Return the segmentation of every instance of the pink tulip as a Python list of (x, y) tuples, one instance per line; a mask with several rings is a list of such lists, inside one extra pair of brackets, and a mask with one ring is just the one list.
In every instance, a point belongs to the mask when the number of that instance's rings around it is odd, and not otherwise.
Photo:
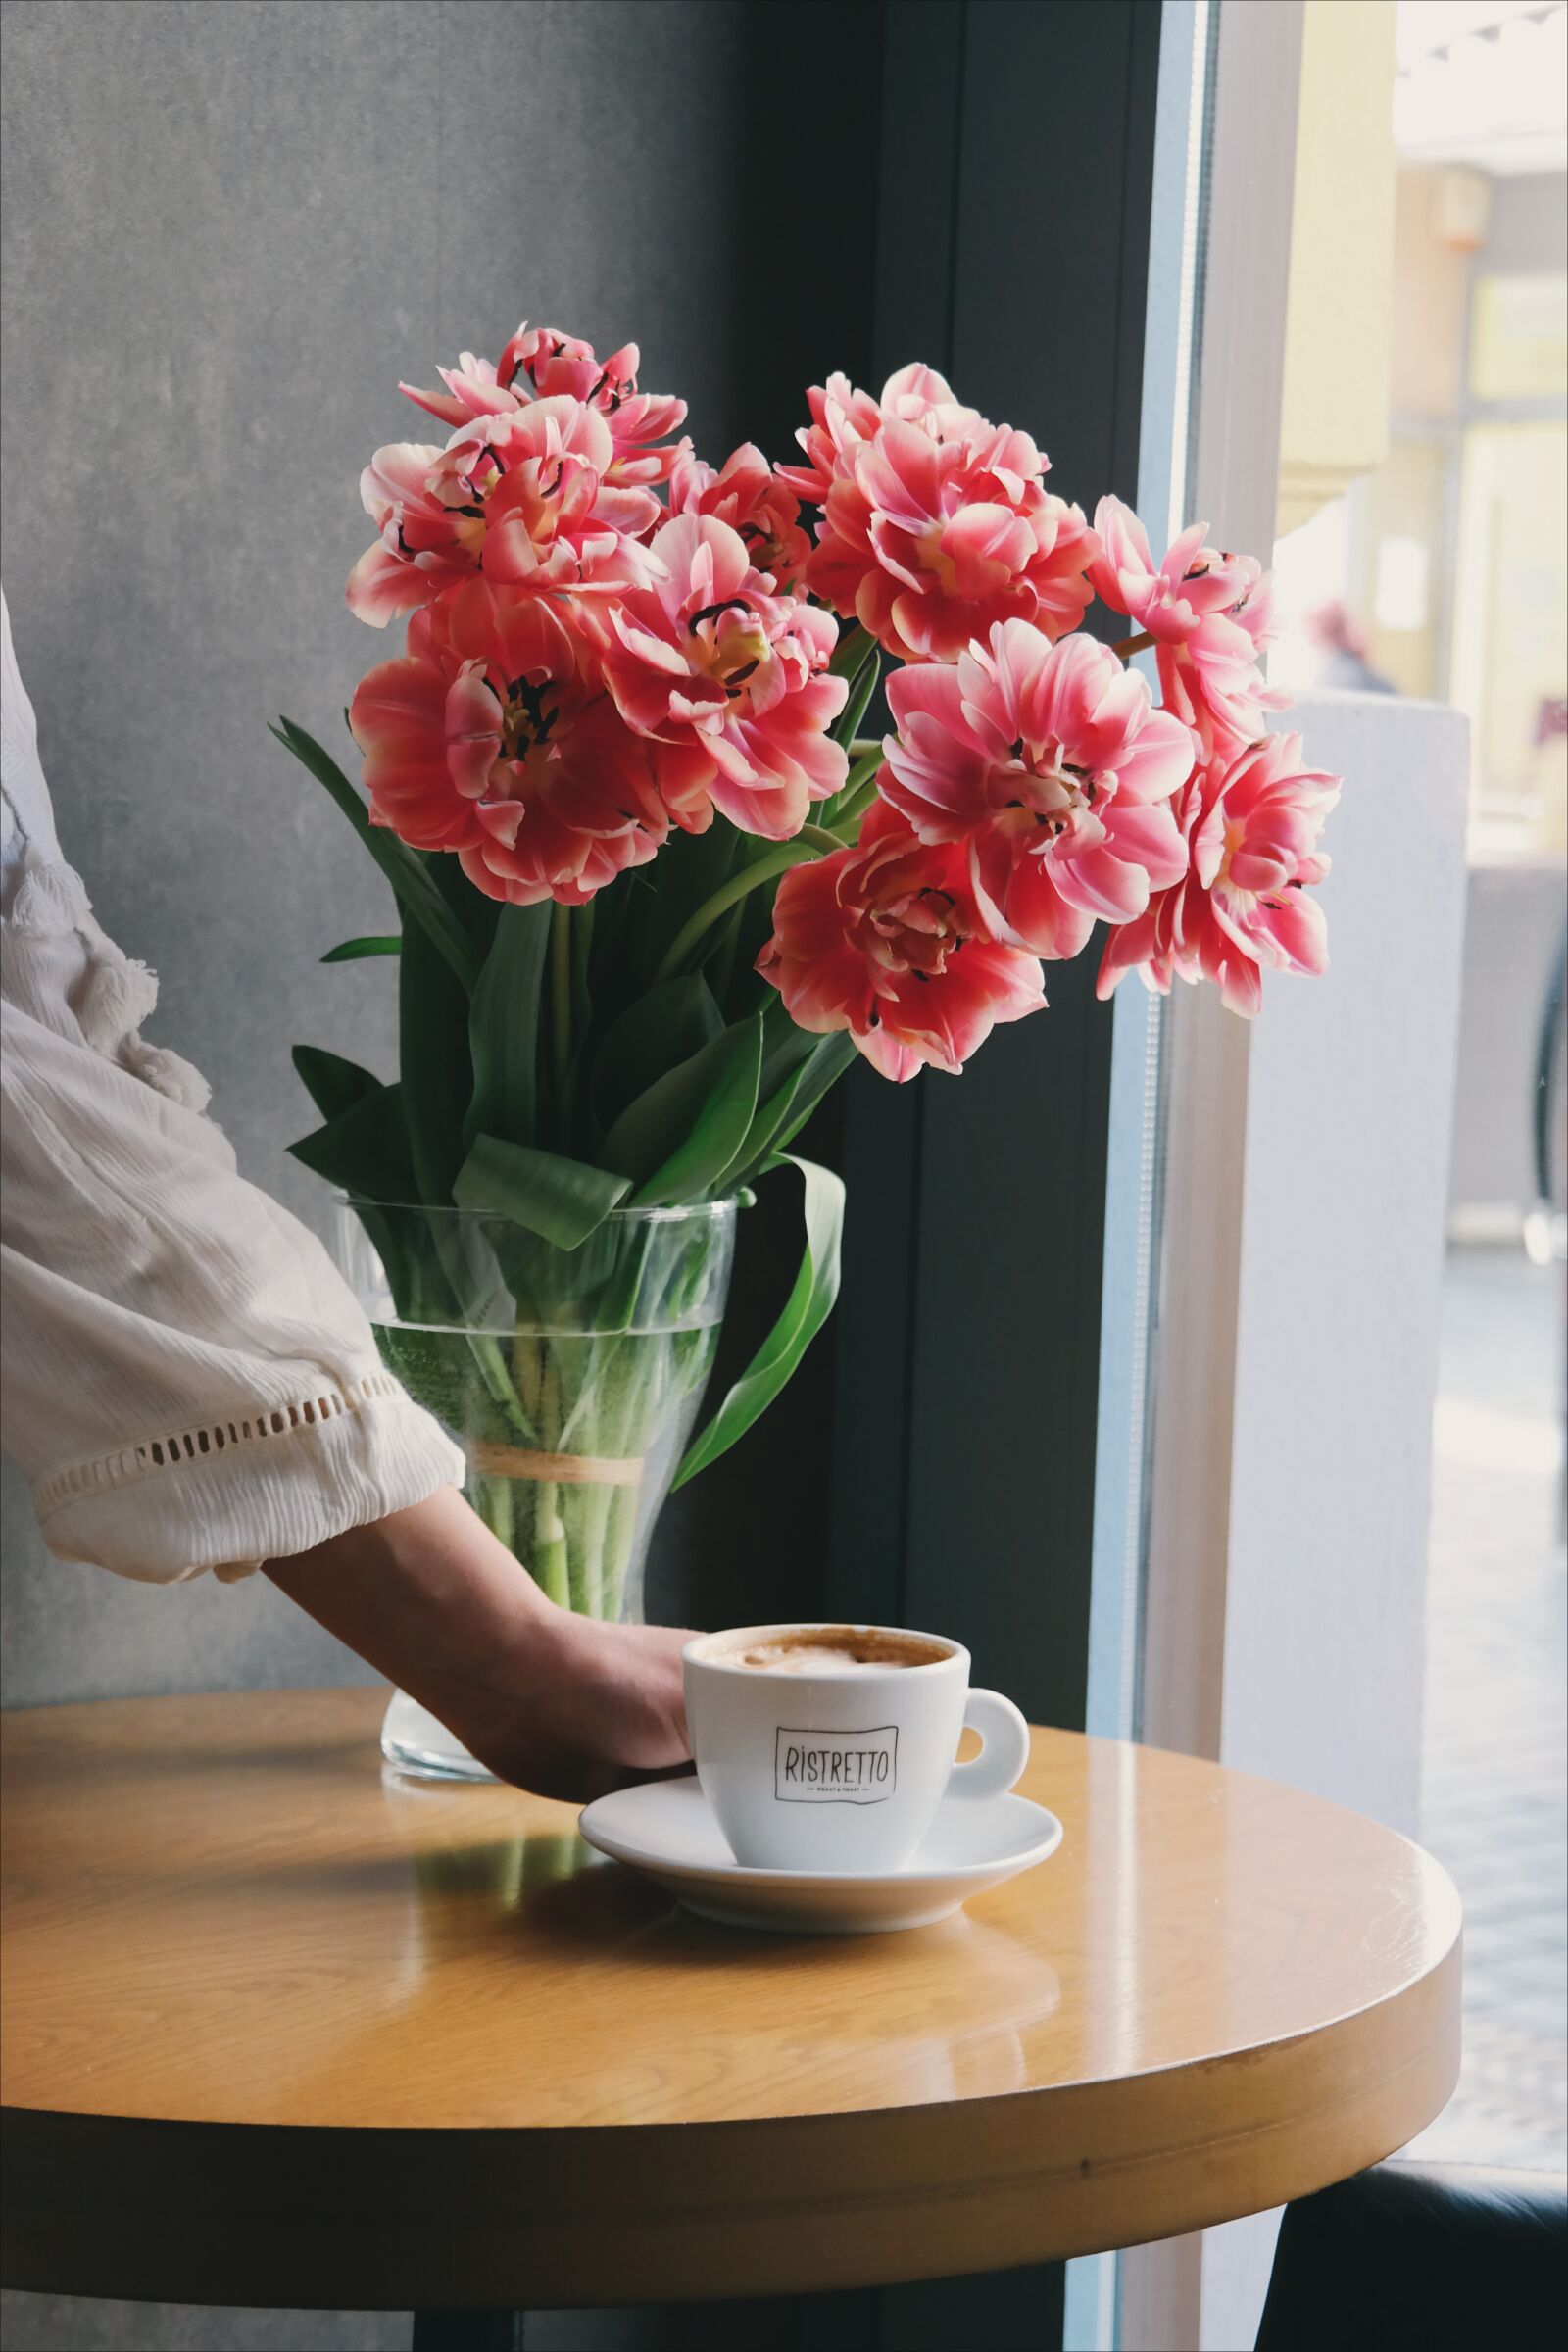
[(952, 660), (1000, 619), (1033, 619), (1054, 638), (1076, 626), (1091, 600), (1086, 573), (1095, 547), (1080, 512), (1043, 490), (1040, 459), (1026, 436), (979, 422), (951, 439), (937, 439), (919, 426), (893, 418), (855, 453), (853, 476), (836, 482), (828, 494), (821, 535), (806, 576), (808, 587), (847, 615), (852, 613), (891, 653), (904, 660)]
[(381, 535), (353, 567), (346, 590), (350, 609), (372, 626), (383, 627), (400, 613), (425, 603), (475, 568), (483, 526), (436, 492), (444, 452), (433, 445), (398, 443), (380, 447), (361, 476), (362, 501)]
[(1257, 661), (1271, 641), (1272, 590), (1255, 559), (1220, 553), (1204, 545), (1205, 524), (1193, 525), (1178, 538), (1156, 567), (1141, 521), (1120, 500), (1106, 496), (1096, 507), (1095, 529), (1102, 549), (1090, 572), (1096, 594), (1154, 640), (1164, 705), (1197, 730), (1208, 751), (1251, 740), (1260, 730), (1264, 711), (1287, 708), (1287, 699), (1266, 689)]
[(812, 422), (796, 435), (808, 460), (805, 466), (778, 466), (779, 477), (806, 502), (823, 506), (835, 480), (852, 476), (855, 446), (873, 438), (888, 415), (937, 430), (939, 413), (948, 413), (953, 422), (972, 422), (977, 413), (958, 407), (946, 380), (933, 370), (916, 364), (898, 371), (886, 384), (880, 401), (851, 385), (842, 373), (831, 374), (825, 387), (809, 387), (807, 397)]
[(891, 653), (904, 660), (955, 661), (967, 643), (1004, 618), (1031, 618), (1054, 639), (1076, 627), (1092, 596), (1086, 572), (1098, 546), (1080, 512), (1043, 489), (1046, 462), (1028, 435), (990, 422), (955, 399), (944, 378), (924, 367), (911, 367), (890, 378), (878, 403), (838, 377), (808, 394), (813, 422), (800, 437), (809, 464), (778, 469), (785, 484), (824, 507), (817, 545), (805, 575), (806, 586), (845, 616), (855, 616)]
[(380, 535), (350, 574), (348, 602), (359, 616), (376, 626), (431, 599), (481, 567), (491, 579), (528, 589), (607, 589), (648, 576), (649, 566), (635, 541), (657, 523), (663, 511), (651, 492), (610, 482), (614, 451), (603, 416), (576, 399), (561, 396), (480, 418), (458, 431), (445, 449), (399, 443), (378, 451), (362, 478), (362, 499)]
[(769, 575), (777, 590), (789, 589), (810, 554), (810, 541), (800, 525), (800, 501), (754, 444), (742, 444), (718, 471), (696, 457), (689, 442), (680, 444), (669, 478), (669, 513), (690, 513), (712, 516), (732, 527), (744, 541), (753, 569)]
[(1190, 775), (1197, 747), (1181, 720), (1153, 709), (1148, 683), (1103, 647), (1079, 634), (1053, 645), (1042, 629), (1008, 620), (952, 663), (923, 663), (903, 668), (889, 679), (888, 698), (898, 733), (886, 739), (881, 790), (924, 841), (966, 844), (980, 910), (997, 937), (1050, 959), (1069, 958), (1082, 949), (1097, 918), (1119, 924), (1143, 912), (1152, 893), (1185, 874), (1188, 857), (1169, 803)]
[(741, 535), (722, 520), (689, 513), (675, 516), (657, 532), (649, 549), (661, 576), (610, 603), (601, 621), (605, 679), (626, 723), (661, 746), (660, 782), (672, 814), (690, 830), (707, 825), (714, 806), (739, 828), (773, 839), (789, 838), (806, 821), (810, 804), (833, 795), (845, 782), (848, 756), (826, 733), (847, 699), (848, 683), (826, 672), (838, 634), (831, 616), (802, 600), (773, 594), (768, 576), (754, 570)]
[(659, 793), (652, 748), (625, 726), (603, 688), (595, 646), (556, 600), (511, 597), (475, 577), (412, 618), (407, 656), (378, 665), (360, 683), (350, 712), (375, 821), (416, 848), (456, 852), (469, 880), (488, 897), (519, 903), (582, 904), (622, 871), (650, 860), (668, 833), (669, 817)]
[(1045, 1005), (1042, 966), (1033, 956), (988, 938), (971, 890), (962, 852), (956, 845), (923, 845), (897, 810), (880, 802), (868, 812), (857, 846), (791, 869), (777, 886), (773, 936), (758, 961), (758, 970), (779, 990), (792, 1020), (810, 1032), (849, 1031), (858, 1049), (885, 1076), (903, 1083), (927, 1064), (956, 1075), (999, 1021), (1015, 1020)]
[(1182, 796), (1178, 815), (1191, 859), (1188, 875), (1152, 899), (1144, 914), (1110, 935), (1098, 982), (1100, 995), (1108, 996), (1126, 970), (1137, 968), (1149, 987), (1165, 994), (1174, 978), (1214, 980), (1231, 1009), (1250, 1016), (1260, 1007), (1262, 967), (1319, 975), (1327, 966), (1326, 928), (1321, 908), (1304, 891), (1327, 876), (1331, 862), (1316, 847), (1326, 816), (1339, 797), (1340, 778), (1303, 767), (1299, 735), (1270, 735), (1199, 766)]
[(674, 433), (686, 416), (685, 403), (674, 397), (638, 392), (639, 347), (628, 343), (601, 364), (588, 343), (551, 328), (528, 329), (524, 323), (505, 346), (499, 367), (466, 352), (456, 369), (439, 369), (445, 393), (425, 392), (404, 383), (399, 387), (420, 407), (459, 428), (481, 416), (511, 413), (536, 400), (563, 394), (586, 403), (605, 417), (614, 447), (609, 477), (622, 483), (653, 483), (668, 476), (675, 450), (652, 447)]

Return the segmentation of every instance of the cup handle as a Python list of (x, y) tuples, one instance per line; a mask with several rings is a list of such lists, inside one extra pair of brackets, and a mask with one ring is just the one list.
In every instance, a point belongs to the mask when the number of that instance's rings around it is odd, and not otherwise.
[(980, 1755), (953, 1767), (948, 1786), (948, 1794), (967, 1798), (988, 1798), (1010, 1790), (1023, 1773), (1030, 1756), (1030, 1735), (1027, 1721), (1014, 1703), (997, 1691), (978, 1688), (969, 1691), (964, 1714), (964, 1727), (978, 1732), (983, 1743)]

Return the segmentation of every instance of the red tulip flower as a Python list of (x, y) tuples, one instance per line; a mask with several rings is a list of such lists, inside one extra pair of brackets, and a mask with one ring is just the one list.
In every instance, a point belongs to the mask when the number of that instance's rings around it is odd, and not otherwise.
[(593, 641), (570, 627), (549, 600), (506, 598), (476, 578), (410, 623), (408, 655), (371, 670), (355, 693), (349, 719), (362, 750), (372, 817), (415, 847), (457, 852), (469, 881), (490, 898), (529, 905), (545, 899), (578, 906), (626, 868), (648, 862), (668, 834), (670, 818), (659, 790), (654, 748), (625, 726), (605, 689)]
[(1180, 535), (1156, 566), (1140, 519), (1117, 499), (1106, 497), (1098, 504), (1095, 524), (1100, 550), (1090, 569), (1095, 591), (1113, 611), (1126, 614), (1154, 644), (1164, 705), (1200, 734), (1206, 752), (1253, 740), (1261, 730), (1264, 712), (1287, 708), (1287, 698), (1266, 688), (1258, 659), (1272, 640), (1272, 587), (1255, 559), (1220, 553), (1204, 544), (1206, 525), (1196, 524)]
[(695, 456), (689, 443), (683, 443), (676, 455), (669, 481), (670, 512), (713, 516), (735, 530), (744, 542), (752, 568), (770, 577), (778, 591), (791, 587), (810, 557), (811, 542), (800, 523), (800, 500), (754, 443), (742, 444), (717, 471)]
[(638, 541), (658, 524), (663, 511), (651, 492), (611, 482), (613, 445), (603, 417), (576, 399), (554, 397), (465, 426), (443, 450), (407, 442), (379, 449), (362, 478), (362, 499), (380, 535), (351, 572), (347, 600), (358, 616), (379, 627), (400, 612), (418, 608), (477, 572), (526, 591), (603, 591), (648, 578), (650, 568)]
[(927, 1064), (956, 1075), (998, 1021), (1011, 1021), (1044, 1007), (1044, 977), (1037, 958), (988, 937), (970, 885), (964, 854), (954, 845), (924, 845), (897, 809), (880, 801), (868, 813), (856, 847), (794, 868), (779, 882), (772, 936), (757, 967), (779, 990), (792, 1019), (808, 1032), (848, 1031), (859, 1052), (884, 1075), (903, 1083)]
[(445, 392), (426, 392), (405, 383), (399, 388), (418, 405), (458, 429), (484, 416), (511, 414), (541, 399), (564, 394), (593, 408), (605, 418), (613, 447), (610, 477), (620, 483), (653, 483), (666, 478), (675, 455), (673, 447), (655, 447), (677, 431), (686, 415), (686, 404), (673, 396), (641, 393), (636, 382), (641, 359), (637, 345), (626, 344), (602, 363), (587, 342), (552, 328), (528, 328), (524, 322), (505, 346), (498, 365), (465, 352), (457, 369), (439, 369)]
[(715, 808), (740, 829), (779, 841), (798, 833), (811, 804), (833, 795), (846, 781), (848, 756), (826, 733), (848, 697), (847, 682), (827, 672), (838, 632), (831, 616), (802, 600), (774, 595), (768, 576), (755, 571), (739, 532), (710, 516), (687, 513), (659, 529), (648, 550), (659, 574), (651, 586), (616, 597), (603, 623), (605, 679), (627, 725), (662, 746), (661, 772), (667, 798), (689, 829), (702, 829)]
[(1147, 682), (1097, 642), (1078, 634), (1054, 646), (1038, 628), (1011, 620), (951, 664), (909, 665), (891, 678), (887, 695), (899, 733), (887, 739), (881, 790), (925, 841), (965, 844), (980, 906), (995, 934), (1047, 958), (1067, 958), (1082, 950), (1097, 919), (1122, 923), (1145, 910), (1152, 889), (1174, 883), (1187, 871), (1187, 853), (1169, 804), (1195, 763), (1195, 741), (1182, 721), (1153, 709)]
[(1261, 974), (1264, 967), (1317, 975), (1328, 967), (1326, 928), (1321, 908), (1305, 892), (1328, 875), (1331, 861), (1316, 847), (1323, 823), (1339, 797), (1340, 779), (1303, 766), (1300, 736), (1287, 733), (1265, 738), (1200, 766), (1181, 797), (1179, 818), (1190, 852), (1190, 869), (1183, 879), (1153, 898), (1144, 915), (1111, 933), (1097, 986), (1107, 997), (1126, 970), (1137, 968), (1149, 987), (1165, 994), (1174, 978), (1214, 981), (1231, 1009), (1250, 1017), (1261, 1004)]
[(805, 468), (780, 468), (784, 482), (823, 505), (824, 517), (806, 576), (807, 587), (875, 635), (885, 650), (905, 660), (952, 661), (1001, 619), (1026, 617), (1054, 638), (1077, 626), (1093, 596), (1086, 573), (1099, 545), (1080, 512), (1043, 489), (1046, 461), (1028, 435), (990, 421), (956, 401), (944, 378), (927, 368), (911, 367), (891, 377), (878, 404), (838, 379), (810, 395), (814, 424), (800, 436), (810, 464)]

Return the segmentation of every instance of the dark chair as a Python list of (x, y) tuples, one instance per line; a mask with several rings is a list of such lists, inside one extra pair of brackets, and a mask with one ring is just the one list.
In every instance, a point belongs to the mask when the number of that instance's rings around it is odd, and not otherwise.
[(1391, 2161), (1286, 2208), (1255, 2352), (1524, 2352), (1559, 2339), (1568, 2311), (1568, 2180), (1552, 2174)]
[(1538, 1201), (1546, 1210), (1568, 1208), (1568, 1171), (1564, 1164), (1562, 1110), (1568, 1066), (1565, 1062), (1565, 1034), (1568, 1030), (1568, 932), (1567, 928), (1558, 942), (1540, 1015), (1532, 1092), (1533, 1152)]

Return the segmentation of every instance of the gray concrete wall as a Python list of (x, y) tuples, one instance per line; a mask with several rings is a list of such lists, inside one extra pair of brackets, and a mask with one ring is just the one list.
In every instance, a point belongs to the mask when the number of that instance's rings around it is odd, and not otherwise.
[[(348, 616), (341, 584), (367, 538), (356, 476), (375, 443), (420, 433), (396, 380), (426, 380), (464, 345), (494, 351), (522, 316), (644, 349), (644, 383), (686, 393), (699, 445), (716, 457), (748, 434), (778, 450), (803, 409), (799, 387), (835, 365), (864, 372), (865, 243), (853, 219), (858, 153), (871, 186), (878, 11), (668, 0), (10, 0), (4, 11), (4, 564), (19, 659), (35, 706), (62, 836), (113, 936), (163, 975), (157, 1034), (202, 1066), (245, 1171), (309, 1215), (314, 1184), (283, 1152), (312, 1118), (289, 1066), (289, 1043), (312, 1038), (387, 1069), (394, 1050), (384, 966), (317, 969), (323, 949), (386, 918), (384, 890), (321, 794), (270, 740), (265, 720), (281, 710), (333, 743), (353, 682), (385, 643)], [(48, 1559), (15, 1478), (6, 1477), (4, 1702), (352, 1679), (358, 1665), (261, 1581), (151, 1591)], [(402, 2344), (407, 2320), (87, 2309), (15, 2296), (5, 2311), (7, 2346)], [(852, 203), (842, 276), (835, 271), (835, 201)], [(809, 91), (810, 132), (792, 129), (800, 88)]]
[[(283, 1150), (314, 1118), (289, 1066), (289, 1044), (311, 1038), (389, 1071), (394, 1050), (387, 966), (317, 967), (335, 940), (386, 924), (388, 894), (323, 796), (265, 732), (279, 710), (337, 746), (353, 682), (389, 642), (348, 615), (341, 585), (368, 538), (357, 473), (375, 443), (421, 433), (397, 379), (426, 380), (463, 346), (496, 350), (522, 313), (601, 341), (642, 340), (645, 383), (686, 393), (699, 445), (720, 454), (745, 433), (784, 446), (808, 373), (840, 363), (832, 307), (798, 265), (829, 224), (827, 196), (779, 192), (779, 116), (764, 87), (780, 57), (779, 27), (742, 0), (10, 0), (4, 11), (4, 566), (20, 664), (35, 706), (62, 836), (113, 936), (162, 973), (157, 1034), (198, 1062), (246, 1172), (309, 1217), (320, 1192)], [(151, 1592), (47, 1560), (14, 1478), (7, 1477), (4, 1704), (172, 1689), (338, 1679), (355, 1664), (261, 1583)], [(783, 36), (805, 61), (828, 34), (806, 9)]]

